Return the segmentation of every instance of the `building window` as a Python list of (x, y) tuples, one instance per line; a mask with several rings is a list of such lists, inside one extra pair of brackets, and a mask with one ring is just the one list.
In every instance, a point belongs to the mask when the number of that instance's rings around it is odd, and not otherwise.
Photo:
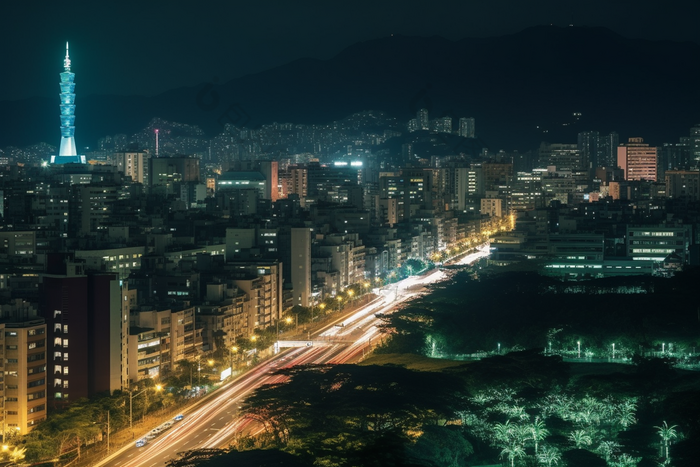
[(64, 375), (68, 375), (69, 371), (69, 369), (66, 365), (63, 369), (63, 373)]
[(69, 387), (69, 382), (68, 380), (64, 380), (63, 383), (63, 387), (64, 389), (68, 389)]
[(63, 333), (68, 333), (68, 326), (69, 325), (65, 324), (63, 326)]
[(66, 353), (68, 352), (64, 353), (63, 358), (64, 361), (68, 361), (68, 353)]
[(68, 339), (63, 339), (63, 345), (64, 349), (66, 347), (68, 347)]

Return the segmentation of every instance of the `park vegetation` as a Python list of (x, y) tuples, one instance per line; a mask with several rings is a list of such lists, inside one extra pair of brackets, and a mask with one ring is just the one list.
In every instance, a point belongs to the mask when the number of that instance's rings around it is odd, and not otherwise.
[[(434, 292), (385, 317), (384, 328), (389, 335), (376, 355), (361, 365), (318, 365), (279, 370), (289, 378), (286, 383), (261, 387), (246, 400), (241, 413), (259, 423), (261, 433), (240, 437), (229, 449), (209, 453), (196, 464), (180, 458), (170, 465), (226, 465), (243, 456), (287, 456), (287, 465), (329, 466), (467, 466), (472, 465), (602, 467), (697, 466), (700, 442), (700, 372), (683, 370), (697, 365), (698, 305), (696, 294), (697, 271), (688, 271), (672, 279), (626, 278), (570, 283), (525, 273), (490, 276), (457, 275), (451, 283), (438, 285)], [(426, 365), (426, 357), (453, 361), (448, 365)]]

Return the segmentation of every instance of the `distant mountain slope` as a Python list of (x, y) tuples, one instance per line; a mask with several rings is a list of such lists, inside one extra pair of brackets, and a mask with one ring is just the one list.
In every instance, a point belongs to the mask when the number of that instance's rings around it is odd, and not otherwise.
[[(622, 137), (641, 136), (653, 144), (675, 141), (687, 133), (690, 126), (700, 122), (700, 46), (694, 43), (627, 39), (603, 28), (541, 26), (530, 28), (510, 36), (452, 41), (437, 37), (426, 38), (395, 36), (355, 44), (328, 60), (302, 59), (257, 74), (245, 76), (225, 83), (205, 83), (197, 87), (176, 89), (154, 97), (81, 96), (79, 74), (77, 80), (76, 140), (80, 146), (92, 145), (101, 135), (138, 132), (153, 117), (197, 125), (213, 135), (227, 122), (251, 126), (272, 122), (325, 123), (365, 109), (382, 109), (407, 122), (421, 106), (429, 108), (432, 117), (447, 115), (476, 117), (478, 136), (493, 149), (534, 148), (541, 140), (574, 142), (578, 130), (618, 131)], [(0, 146), (59, 140), (58, 98), (0, 102)], [(574, 111), (582, 113), (578, 121), (571, 116)]]

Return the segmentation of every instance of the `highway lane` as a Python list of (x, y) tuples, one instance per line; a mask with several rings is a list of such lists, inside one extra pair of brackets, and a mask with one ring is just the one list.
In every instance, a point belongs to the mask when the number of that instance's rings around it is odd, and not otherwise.
[[(184, 412), (185, 418), (138, 449), (132, 443), (94, 466), (125, 467), (148, 467), (163, 466), (167, 461), (176, 457), (178, 452), (199, 448), (225, 447), (242, 432), (260, 432), (262, 427), (251, 420), (239, 417), (238, 410), (241, 401), (260, 385), (283, 382), (286, 376), (275, 374), (276, 369), (311, 363), (342, 363), (358, 361), (382, 336), (376, 325), (379, 321), (377, 314), (390, 313), (400, 304), (413, 298), (422, 293), (420, 287), (446, 279), (445, 271), (435, 270), (421, 276), (414, 276), (384, 287), (380, 292), (381, 298), (371, 302), (337, 323), (331, 323), (314, 338), (316, 344), (312, 347), (293, 348), (282, 352), (208, 395), (198, 404)], [(468, 264), (488, 254), (488, 246), (474, 254), (466, 255), (457, 264)]]

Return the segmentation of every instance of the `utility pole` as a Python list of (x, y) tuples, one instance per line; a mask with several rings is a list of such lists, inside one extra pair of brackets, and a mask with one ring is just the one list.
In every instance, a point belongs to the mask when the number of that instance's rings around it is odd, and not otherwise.
[(107, 414), (107, 453), (109, 456), (110, 448), (110, 413), (108, 409)]

